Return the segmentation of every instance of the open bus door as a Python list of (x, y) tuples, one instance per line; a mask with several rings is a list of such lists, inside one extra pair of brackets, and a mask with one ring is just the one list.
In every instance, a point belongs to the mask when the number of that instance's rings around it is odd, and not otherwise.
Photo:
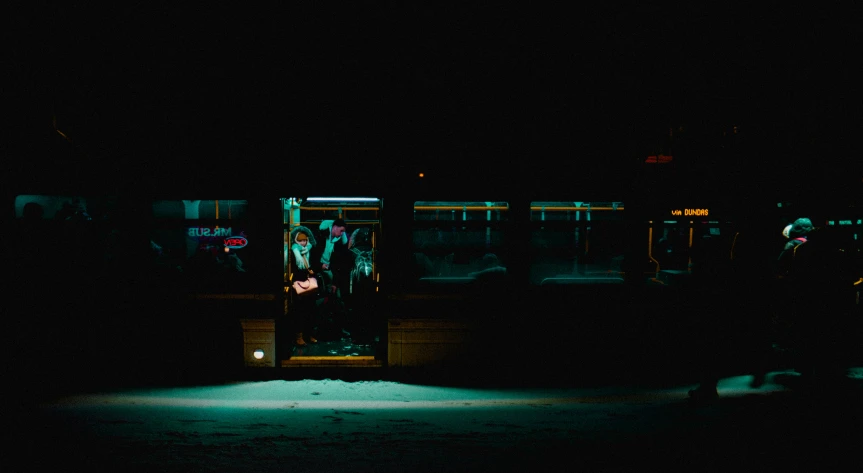
[[(283, 216), (283, 307), (279, 335), (279, 345), (283, 348), (280, 366), (284, 368), (319, 367), (383, 367), (385, 338), (379, 287), (381, 279), (380, 252), (382, 240), (382, 221), (383, 199), (376, 197), (298, 196), (281, 197)], [(299, 226), (305, 227), (315, 234), (317, 246), (311, 250), (310, 265), (318, 275), (319, 289), (314, 295), (298, 297), (314, 297), (313, 307), (309, 323), (314, 332), (306, 335), (301, 346), (295, 336), (300, 302), (291, 288), (294, 277), (292, 271), (291, 230)], [(346, 251), (341, 252), (351, 261), (342, 261), (342, 272), (323, 270), (321, 263), (321, 256), (330, 235), (331, 226), (338, 218), (346, 222), (345, 239)], [(328, 291), (330, 281), (338, 285), (338, 294), (333, 294)], [(335, 245), (342, 245), (341, 240), (337, 240)]]

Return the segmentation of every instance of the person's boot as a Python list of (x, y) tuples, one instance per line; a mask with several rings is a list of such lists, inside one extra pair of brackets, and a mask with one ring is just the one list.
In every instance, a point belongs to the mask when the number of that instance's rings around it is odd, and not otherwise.
[(716, 383), (710, 382), (703, 382), (697, 387), (688, 391), (689, 401), (696, 405), (710, 405), (714, 404), (718, 401), (719, 396)]
[(306, 345), (306, 343), (303, 337), (303, 333), (299, 331), (296, 335), (295, 345), (297, 346), (301, 346), (301, 347)]
[(766, 377), (772, 366), (776, 366), (777, 365), (775, 353), (775, 344), (770, 350), (764, 353), (757, 359), (752, 381), (750, 383), (750, 387), (754, 388), (758, 388), (762, 387), (766, 380)]
[(750, 387), (756, 389), (760, 388), (764, 385), (766, 378), (766, 369), (759, 368), (753, 375), (753, 378), (750, 383)]

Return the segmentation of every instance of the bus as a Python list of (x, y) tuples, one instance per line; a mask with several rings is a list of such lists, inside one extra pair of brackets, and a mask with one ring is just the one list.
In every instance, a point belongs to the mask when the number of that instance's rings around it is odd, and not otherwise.
[[(84, 189), (40, 190), (10, 195), (7, 211), (11, 219), (6, 246), (18, 249), (13, 271), (29, 276), (12, 282), (15, 293), (29, 301), (28, 309), (14, 315), (24, 351), (33, 342), (40, 347), (26, 366), (64, 366), (69, 359), (110, 376), (175, 380), (245, 376), (259, 377), (356, 376), (379, 377), (418, 372), (468, 378), (526, 376), (573, 378), (634, 366), (647, 371), (658, 358), (669, 364), (684, 356), (691, 342), (682, 329), (693, 314), (682, 301), (690, 289), (694, 247), (708, 239), (728, 248), (729, 258), (743, 260), (745, 284), (770, 286), (770, 266), (781, 248), (781, 229), (795, 216), (809, 215), (820, 229), (833, 234), (859, 279), (863, 211), (853, 202), (752, 202), (697, 196), (644, 197), (625, 192), (567, 189), (535, 193), (512, 189), (342, 188), (337, 192), (311, 187), (261, 190), (115, 194)], [(292, 329), (297, 296), (292, 290), (290, 231), (300, 225), (311, 230), (322, 245), (336, 219), (345, 221), (349, 275), (336, 297), (324, 291), (315, 294), (314, 341), (299, 347)], [(859, 280), (851, 281), (856, 300), (848, 309), (859, 311)]]

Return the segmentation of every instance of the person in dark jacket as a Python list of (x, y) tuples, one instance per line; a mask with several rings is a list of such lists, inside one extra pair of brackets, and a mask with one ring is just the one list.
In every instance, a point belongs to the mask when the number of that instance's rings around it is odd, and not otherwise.
[[(836, 231), (829, 229), (817, 229), (810, 226), (802, 243), (789, 243), (783, 253), (793, 253), (784, 278), (791, 307), (789, 315), (791, 319), (791, 350), (795, 354), (794, 367), (803, 377), (808, 386), (820, 388), (846, 382), (847, 360), (845, 354), (850, 345), (858, 342), (850, 334), (855, 321), (856, 295), (854, 284), (858, 277), (846, 246)], [(798, 221), (807, 219), (798, 219), (790, 230), (789, 235), (792, 239), (801, 231), (795, 232)]]
[(348, 238), (346, 234), (346, 222), (342, 219), (321, 221), (320, 230), (325, 233), (321, 236), (324, 238), (319, 259), (325, 283), (325, 291), (329, 295), (341, 298), (349, 280), (353, 259), (348, 247)]
[(797, 247), (807, 242), (809, 233), (813, 231), (814, 228), (809, 218), (798, 218), (793, 223), (786, 226), (782, 233), (788, 240), (782, 250), (777, 261), (778, 270), (777, 273), (780, 278), (785, 278), (793, 268), (794, 257)]
[(691, 283), (687, 291), (688, 306), (692, 309), (695, 345), (694, 352), (698, 369), (699, 385), (694, 389), (689, 391), (690, 399), (696, 402), (709, 402), (718, 399), (717, 385), (722, 372), (733, 355), (735, 338), (735, 319), (742, 311), (733, 304), (739, 299), (732, 261), (734, 238), (723, 237), (716, 235), (706, 235), (692, 244), (692, 260)]
[(350, 332), (346, 328), (348, 321), (348, 315), (344, 297), (350, 292), (350, 274), (353, 267), (354, 253), (350, 251), (346, 231), (346, 222), (342, 219), (322, 220), (319, 227), (321, 240), (320, 251), (316, 251), (313, 259), (320, 262), (320, 281), (323, 289), (323, 297), (317, 301), (317, 315), (326, 327), (319, 332), (325, 339), (332, 340), (350, 336)]

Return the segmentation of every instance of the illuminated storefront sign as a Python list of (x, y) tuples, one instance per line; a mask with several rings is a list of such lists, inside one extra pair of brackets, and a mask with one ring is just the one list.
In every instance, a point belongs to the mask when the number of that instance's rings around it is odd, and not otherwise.
[(248, 239), (242, 234), (234, 237), (231, 227), (191, 227), (187, 229), (187, 236), (198, 241), (216, 243), (223, 238), (222, 244), (225, 248), (232, 249), (239, 249), (248, 246)]
[(219, 237), (221, 236), (228, 237), (232, 236), (232, 227), (217, 227), (213, 228), (205, 227), (190, 227), (187, 232), (188, 236), (193, 237)]
[(676, 216), (708, 216), (709, 212), (709, 209), (702, 209), (696, 208), (694, 209), (677, 209), (671, 210), (671, 215)]
[(644, 163), (655, 164), (662, 164), (671, 162), (673, 160), (673, 156), (659, 154), (658, 156), (656, 155), (647, 156)]
[(229, 237), (224, 240), (224, 246), (233, 249), (237, 249), (245, 247), (248, 243), (247, 238), (240, 236), (235, 237)]

